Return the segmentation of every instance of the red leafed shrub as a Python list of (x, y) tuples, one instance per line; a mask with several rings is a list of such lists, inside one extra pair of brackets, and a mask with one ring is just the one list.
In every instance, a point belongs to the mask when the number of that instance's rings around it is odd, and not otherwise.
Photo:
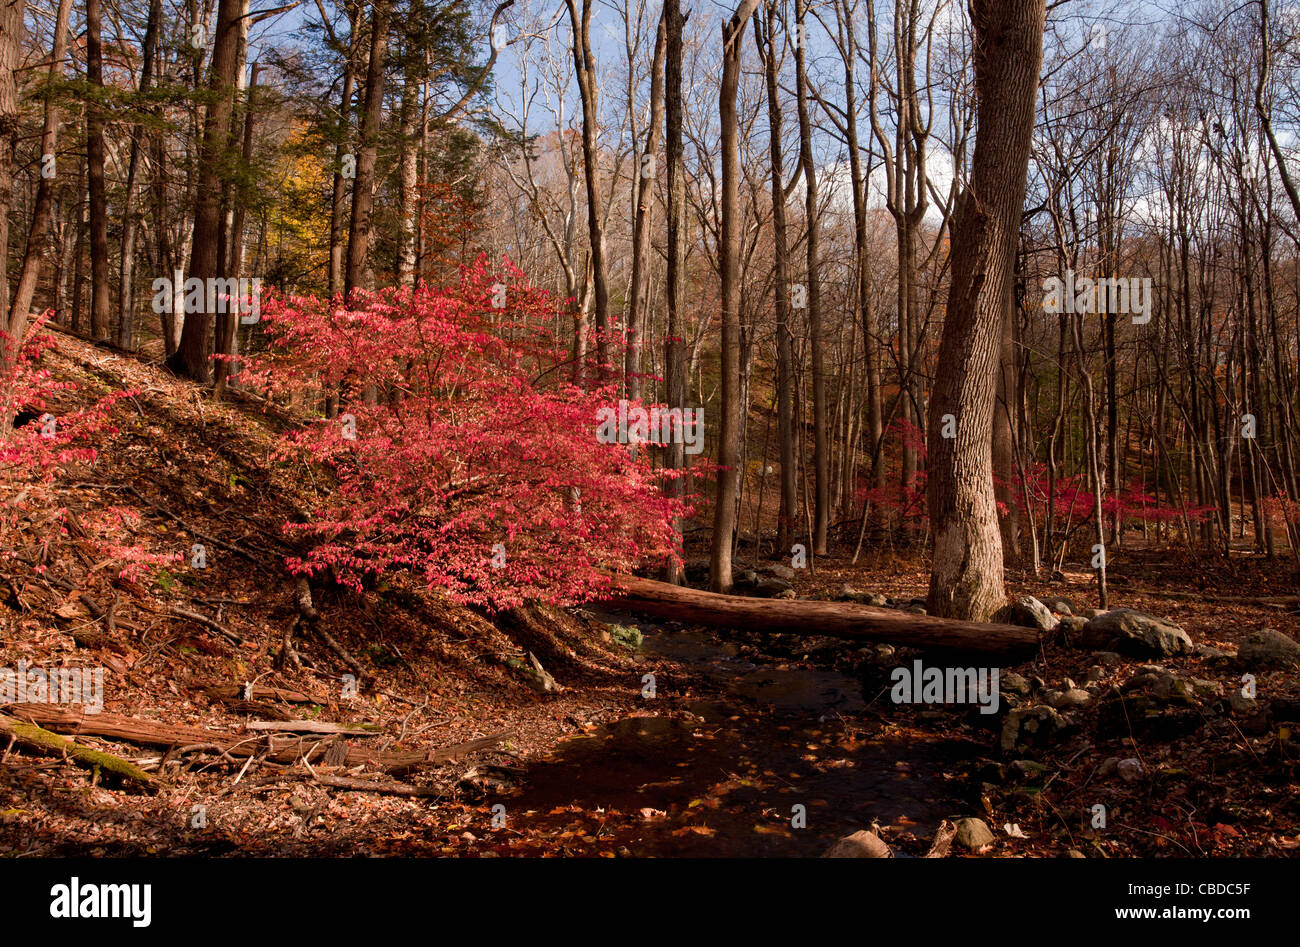
[(342, 582), (358, 589), (364, 575), (405, 568), (458, 602), (500, 609), (535, 600), (566, 604), (590, 598), (609, 583), (602, 570), (621, 570), (673, 554), (671, 519), (688, 511), (662, 494), (645, 449), (633, 457), (627, 446), (597, 440), (597, 411), (618, 396), (610, 389), (583, 391), (568, 383), (567, 354), (551, 334), (560, 322), (551, 295), (529, 285), (509, 262), (493, 273), (482, 257), (450, 287), (355, 292), (350, 302), (272, 294), (260, 304), (267, 352), (248, 359), (240, 379), (258, 382), (273, 392), (318, 398), (325, 389), (339, 392), (339, 418), (323, 418), (285, 435), (281, 454), (325, 463), (336, 477), (308, 522), (286, 524), (287, 530), (313, 539), (311, 552), (288, 563), (294, 571), (311, 575), (330, 568)]
[[(21, 344), (0, 330), (0, 502), (0, 562), (20, 557), (35, 561), (38, 572), (57, 557), (60, 545), (69, 539), (73, 514), (60, 503), (57, 481), (71, 465), (94, 462), (98, 455), (93, 443), (116, 432), (110, 416), (115, 403), (138, 392), (120, 391), (103, 397), (87, 407), (55, 416), (50, 402), (58, 393), (75, 391), (75, 383), (55, 380), (50, 370), (42, 365), (42, 356), (56, 346), (53, 335), (42, 331), (48, 313), (34, 323)], [(178, 556), (154, 554), (129, 540), (137, 518), (132, 510), (117, 507), (83, 513), (75, 521), (76, 532), (97, 561), (93, 571), (114, 571), (114, 578), (136, 581), (156, 567), (175, 561)], [(16, 417), (21, 423), (11, 426)]]

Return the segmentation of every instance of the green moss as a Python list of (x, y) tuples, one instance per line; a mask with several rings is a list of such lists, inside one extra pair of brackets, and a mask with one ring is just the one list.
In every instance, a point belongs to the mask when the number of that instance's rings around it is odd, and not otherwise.
[(3, 727), (27, 745), (68, 755), (76, 762), (93, 770), (111, 772), (131, 781), (151, 786), (155, 783), (152, 776), (133, 764), (114, 755), (91, 749), (62, 736), (35, 725), (14, 720)]

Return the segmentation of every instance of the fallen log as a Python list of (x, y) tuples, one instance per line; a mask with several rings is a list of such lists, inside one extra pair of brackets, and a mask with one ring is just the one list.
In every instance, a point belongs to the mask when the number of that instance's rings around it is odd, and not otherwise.
[(102, 772), (110, 772), (129, 781), (148, 787), (154, 787), (154, 778), (133, 763), (116, 756), (84, 746), (34, 724), (0, 715), (0, 733), (11, 737), (19, 744), (34, 749), (66, 755), (81, 766)]
[(752, 598), (708, 592), (634, 576), (618, 575), (602, 603), (620, 605), (635, 611), (691, 623), (773, 632), (782, 632), (887, 642), (922, 649), (988, 652), (1030, 651), (1039, 645), (1038, 630), (1011, 625), (960, 621), (853, 603)]
[[(7, 710), (14, 718), (68, 734), (95, 736), (146, 746), (175, 747), (214, 745), (232, 757), (258, 756), (267, 750), (263, 736), (227, 733), (196, 727), (168, 724), (106, 712), (90, 714), (55, 705), (25, 703), (7, 705)], [(362, 764), (388, 772), (400, 772), (443, 763), (479, 750), (490, 748), (512, 737), (508, 730), (450, 746), (423, 750), (379, 751), (347, 745), (344, 764), (350, 767)], [(324, 753), (327, 748), (326, 740), (338, 739), (335, 735), (325, 735), (323, 741), (305, 733), (290, 740), (286, 734), (267, 734), (273, 739), (278, 736), (286, 741), (285, 749), (272, 743), (268, 759), (274, 762), (294, 762), (314, 749)]]

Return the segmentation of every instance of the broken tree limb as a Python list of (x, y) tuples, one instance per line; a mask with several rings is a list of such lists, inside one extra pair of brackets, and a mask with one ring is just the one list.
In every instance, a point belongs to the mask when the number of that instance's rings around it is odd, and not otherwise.
[(1039, 632), (1035, 629), (1002, 624), (968, 622), (858, 604), (802, 600), (758, 599), (713, 593), (632, 576), (618, 575), (603, 602), (623, 606), (635, 611), (690, 623), (771, 632), (781, 632), (886, 642), (915, 648), (989, 652), (1029, 651), (1038, 646)]
[[(313, 749), (306, 744), (308, 736), (300, 735), (295, 739), (282, 734), (283, 746), (275, 745), (268, 749), (263, 739), (275, 739), (275, 734), (253, 737), (190, 726), (167, 724), (106, 712), (91, 714), (56, 705), (27, 703), (6, 705), (14, 718), (68, 734), (97, 736), (145, 746), (172, 747), (214, 744), (233, 757), (248, 757), (265, 753), (272, 762), (294, 762)], [(399, 772), (443, 763), (479, 750), (491, 748), (511, 737), (511, 732), (503, 731), (452, 746), (421, 750), (378, 751), (362, 747), (347, 746), (345, 765), (350, 767), (362, 764), (384, 771)], [(319, 739), (313, 745), (320, 748)]]
[(238, 645), (243, 643), (243, 638), (215, 621), (195, 612), (176, 607), (172, 607), (169, 614), (176, 617), (182, 618), (200, 625), (218, 633), (225, 637), (233, 643)]
[(941, 821), (933, 840), (924, 858), (944, 858), (948, 853), (956, 833), (956, 825), (947, 819)]
[(246, 725), (248, 730), (338, 735), (362, 737), (382, 736), (382, 731), (375, 729), (364, 729), (325, 721), (300, 719), (283, 721), (249, 721)]
[(119, 757), (81, 745), (72, 740), (31, 723), (0, 715), (0, 732), (14, 738), (18, 744), (34, 749), (63, 754), (83, 766), (102, 772), (110, 772), (132, 782), (149, 787), (154, 785), (154, 778), (137, 766)]

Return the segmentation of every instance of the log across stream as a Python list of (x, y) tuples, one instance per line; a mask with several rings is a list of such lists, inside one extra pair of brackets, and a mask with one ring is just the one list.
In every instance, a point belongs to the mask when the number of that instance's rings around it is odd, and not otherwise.
[(846, 603), (802, 600), (760, 599), (714, 593), (633, 576), (618, 575), (607, 601), (609, 605), (683, 622), (727, 628), (796, 633), (891, 643), (921, 649), (938, 649), (971, 652), (1029, 653), (1040, 643), (1038, 630), (1011, 625), (959, 621), (885, 608)]

